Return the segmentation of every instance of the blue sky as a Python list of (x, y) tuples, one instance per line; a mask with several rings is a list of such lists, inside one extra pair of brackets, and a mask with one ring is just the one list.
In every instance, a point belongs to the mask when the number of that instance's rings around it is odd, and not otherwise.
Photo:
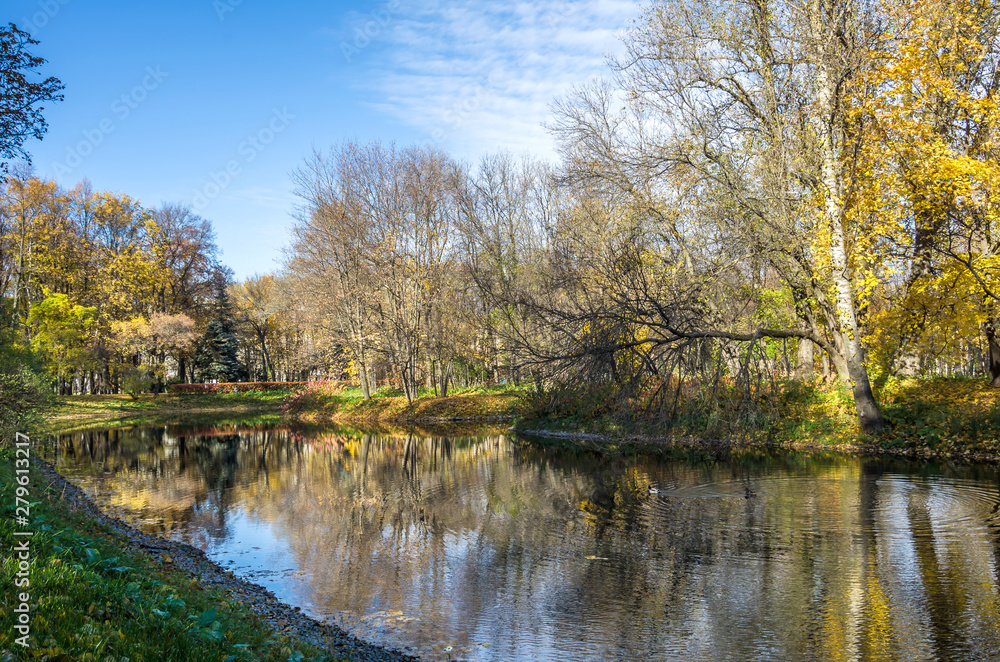
[(43, 141), (27, 143), (37, 175), (70, 187), (87, 177), (96, 189), (126, 192), (152, 207), (164, 202), (185, 202), (214, 223), (224, 260), (239, 277), (276, 270), (296, 201), (289, 175), (314, 147), (323, 148), (345, 139), (394, 141), (399, 144), (433, 143), (471, 164), (498, 148), (554, 159), (552, 141), (541, 124), (549, 119), (549, 104), (575, 86), (607, 73), (604, 56), (618, 50), (620, 33), (639, 12), (632, 0), (539, 0), (529, 3), (493, 3), (471, 0), (351, 2), (232, 0), (179, 0), (172, 2), (69, 0), (4, 0), (2, 22), (13, 21), (41, 42), (33, 51), (49, 61), (44, 72), (65, 82), (65, 101), (45, 108), (50, 130)]

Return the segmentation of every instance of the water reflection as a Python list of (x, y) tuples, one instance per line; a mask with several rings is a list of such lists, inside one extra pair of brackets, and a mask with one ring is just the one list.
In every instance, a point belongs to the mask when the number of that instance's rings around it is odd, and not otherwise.
[(152, 531), (189, 542), (315, 616), (335, 620), (360, 636), (441, 660), (450, 644), (458, 657), (480, 660), (1000, 660), (1000, 504), (997, 468), (852, 458), (832, 455), (748, 454), (723, 460), (605, 459), (586, 453), (541, 451), (506, 437), (442, 438), (321, 433), (304, 436), (280, 429), (175, 429), (159, 427), (83, 433), (61, 437), (49, 451), (60, 469), (106, 505)]

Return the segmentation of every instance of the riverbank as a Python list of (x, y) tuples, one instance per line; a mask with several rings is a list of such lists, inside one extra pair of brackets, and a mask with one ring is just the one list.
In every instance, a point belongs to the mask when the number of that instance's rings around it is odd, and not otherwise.
[[(102, 512), (81, 489), (67, 481), (45, 461), (34, 457), (29, 476), (30, 520), (15, 527), (13, 485), (15, 458), (10, 448), (0, 453), (0, 481), (4, 486), (4, 518), (0, 526), (0, 543), (8, 550), (25, 540), (14, 532), (30, 530), (27, 580), (22, 592), (29, 593), (29, 631), (26, 648), (13, 641), (20, 634), (8, 623), (0, 633), (0, 656), (4, 659), (96, 660), (101, 659), (213, 661), (268, 660), (356, 660), (382, 662), (413, 662), (416, 658), (359, 641), (335, 626), (310, 619), (263, 588), (235, 577), (192, 546), (143, 533)], [(3, 585), (13, 587), (18, 577), (17, 558), (10, 554), (3, 563)], [(2, 613), (13, 615), (18, 605), (14, 589), (0, 595)]]
[(659, 446), (669, 440), (712, 445), (712, 439), (748, 445), (987, 458), (1000, 456), (1000, 389), (993, 389), (983, 379), (894, 379), (881, 386), (879, 397), (891, 429), (875, 438), (859, 429), (850, 392), (844, 385), (819, 382), (779, 382), (756, 403), (753, 420), (743, 418), (721, 407), (712, 412), (677, 416), (667, 424), (633, 399), (623, 404), (607, 391), (596, 393), (580, 389), (566, 397), (507, 387), (467, 390), (442, 398), (426, 392), (410, 404), (399, 392), (381, 392), (365, 402), (358, 388), (319, 383), (300, 390), (251, 393), (166, 395), (154, 400), (150, 394), (134, 400), (126, 396), (73, 396), (61, 398), (47, 416), (51, 431), (62, 432), (120, 425), (178, 423), (288, 424), (294, 426), (347, 425), (367, 428), (422, 429), (444, 434), (467, 425), (513, 423), (520, 432), (586, 435), (634, 446), (641, 439), (659, 440), (652, 443)]
[(289, 390), (226, 394), (186, 395), (160, 395), (144, 394), (136, 398), (125, 395), (79, 395), (58, 397), (52, 408), (44, 413), (51, 433), (62, 433), (94, 427), (106, 427), (168, 421), (173, 422), (196, 422), (203, 420), (216, 422), (239, 421), (266, 423), (280, 422), (284, 416), (281, 409)]
[(591, 394), (575, 395), (561, 402), (557, 397), (528, 408), (514, 426), (518, 432), (550, 439), (561, 439), (603, 451), (625, 452), (699, 446), (709, 449), (741, 447), (782, 448), (801, 450), (833, 450), (865, 454), (880, 453), (918, 457), (941, 457), (978, 461), (1000, 460), (1000, 389), (991, 388), (985, 380), (936, 378), (928, 379), (911, 378), (888, 381), (879, 392), (882, 409), (892, 428), (877, 436), (868, 435), (859, 428), (851, 393), (841, 384), (779, 382), (755, 404), (753, 420), (739, 428), (737, 415), (726, 416), (725, 408), (706, 415), (697, 412), (676, 417), (667, 424), (636, 405), (632, 409), (609, 405), (609, 398)]
[(45, 415), (51, 432), (60, 433), (84, 430), (88, 428), (160, 423), (241, 422), (252, 424), (288, 423), (298, 425), (348, 424), (407, 426), (417, 425), (442, 427), (455, 424), (511, 422), (524, 408), (518, 389), (470, 389), (444, 398), (426, 394), (409, 403), (403, 395), (392, 392), (378, 394), (366, 402), (357, 388), (327, 389), (321, 384), (292, 393), (288, 390), (240, 393), (161, 395), (154, 399), (150, 393), (136, 399), (123, 395), (82, 395), (61, 397)]
[(379, 423), (490, 422), (511, 421), (524, 410), (523, 388), (513, 387), (493, 387), (456, 390), (446, 397), (439, 397), (425, 389), (411, 402), (399, 391), (378, 392), (369, 400), (364, 400), (358, 387), (345, 387), (341, 384), (326, 385), (319, 383), (296, 392), (287, 398), (284, 408), (287, 418), (300, 422)]

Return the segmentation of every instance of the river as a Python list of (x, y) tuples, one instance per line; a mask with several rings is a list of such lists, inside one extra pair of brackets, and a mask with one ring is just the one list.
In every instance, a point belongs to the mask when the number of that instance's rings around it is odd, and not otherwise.
[(373, 434), (333, 430), (303, 432), (274, 428), (148, 426), (69, 434), (48, 441), (45, 453), (62, 474), (85, 489), (105, 510), (146, 530), (194, 545), (238, 575), (260, 584), (313, 617), (335, 622), (361, 638), (435, 660), (976, 660), (1000, 660), (1000, 475), (996, 466), (849, 456), (832, 453), (746, 452), (606, 457), (587, 451), (545, 449), (505, 433), (455, 437)]

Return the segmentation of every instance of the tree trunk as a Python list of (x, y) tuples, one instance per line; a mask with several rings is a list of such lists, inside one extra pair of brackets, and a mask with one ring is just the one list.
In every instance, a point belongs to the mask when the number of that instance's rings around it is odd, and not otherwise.
[(827, 213), (830, 223), (833, 276), (837, 291), (837, 305), (845, 348), (844, 359), (853, 394), (860, 425), (865, 432), (876, 433), (885, 429), (887, 425), (879, 409), (872, 391), (859, 338), (859, 330), (854, 302), (854, 297), (846, 251), (845, 239), (839, 205), (839, 188), (835, 179), (831, 181), (829, 173), (839, 166), (824, 158), (823, 170), (828, 189), (827, 198)]
[(922, 367), (922, 363), (912, 344), (907, 342), (901, 354), (896, 360), (893, 369), (895, 373), (901, 376), (908, 376), (910, 377), (919, 375)]
[(413, 363), (411, 359), (407, 359), (400, 367), (400, 375), (403, 390), (409, 405), (415, 398), (415, 385), (416, 381), (413, 374)]
[(439, 380), (440, 390), (440, 397), (447, 397), (449, 384), (453, 370), (453, 364), (449, 361), (442, 361), (441, 363)]
[(1000, 331), (997, 330), (996, 320), (990, 318), (985, 326), (985, 330), (988, 343), (987, 356), (987, 360), (991, 387), (1000, 388)]
[(831, 234), (831, 258), (832, 274), (836, 290), (836, 306), (845, 347), (845, 358), (860, 425), (865, 432), (876, 433), (885, 429), (887, 425), (879, 409), (870, 385), (861, 345), (843, 223), (846, 204), (842, 182), (841, 160), (844, 141), (842, 106), (838, 102), (838, 95), (845, 72), (838, 33), (843, 34), (848, 12), (848, 6), (838, 7), (833, 15), (827, 15), (822, 3), (814, 0), (812, 7), (811, 24), (815, 46), (817, 104), (821, 167), (825, 215)]
[(812, 341), (803, 338), (799, 340), (796, 358), (794, 374), (794, 379), (798, 380), (807, 381), (813, 379), (814, 375), (814, 346)]
[(364, 401), (369, 401), (371, 398), (367, 366), (359, 362), (358, 375)]
[(720, 340), (720, 350), (730, 376), (735, 379), (739, 376), (742, 371), (742, 362), (739, 355), (740, 352), (739, 347), (735, 342), (724, 340)]
[(263, 336), (261, 339), (261, 346), (264, 362), (265, 381), (273, 381), (274, 371), (269, 352), (264, 341)]

